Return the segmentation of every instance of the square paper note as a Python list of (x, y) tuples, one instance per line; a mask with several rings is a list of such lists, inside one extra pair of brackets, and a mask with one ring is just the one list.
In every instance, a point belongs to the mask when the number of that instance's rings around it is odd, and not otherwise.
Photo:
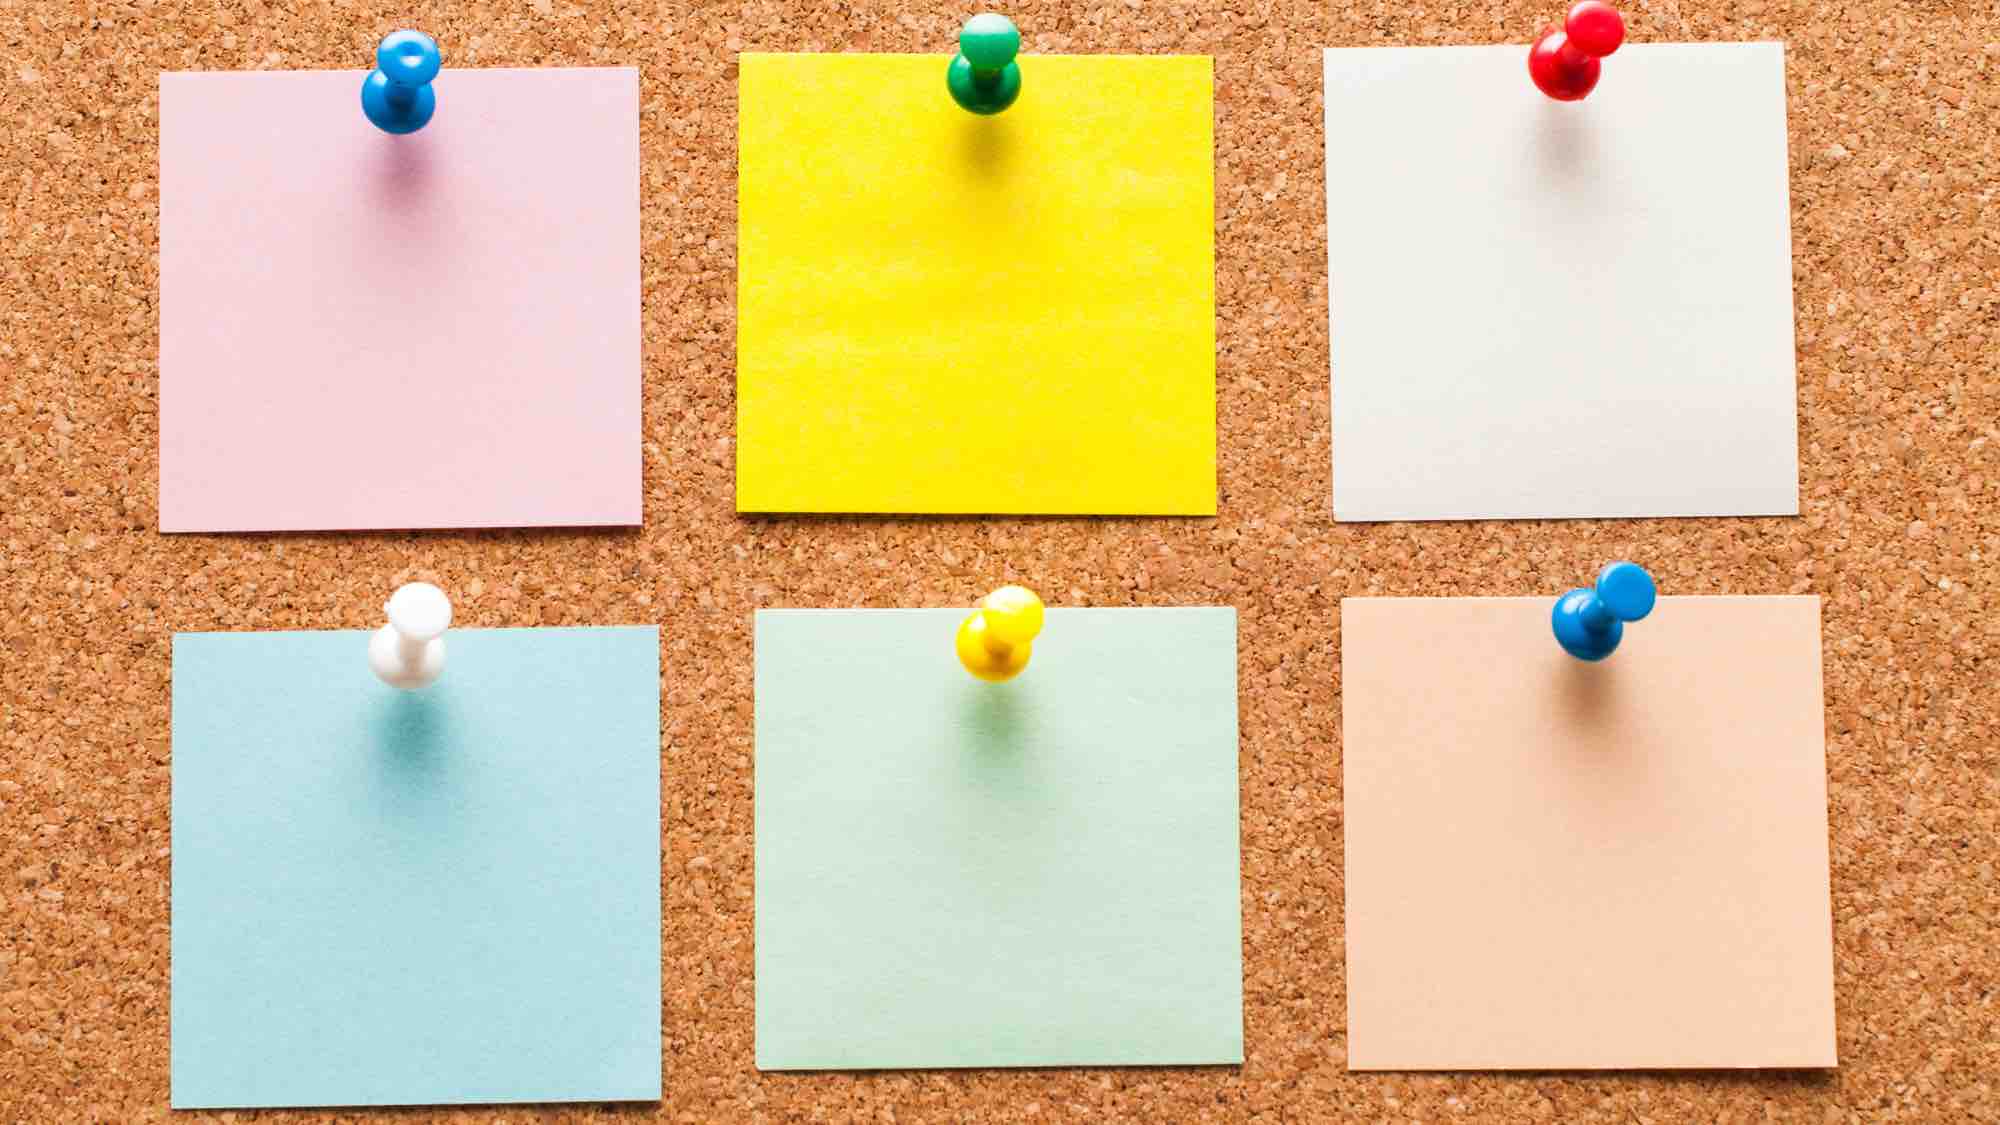
[(172, 1101), (174, 1108), (653, 1100), (660, 1096), (658, 633), (654, 628), (452, 630), (445, 675), (425, 691), (399, 692), (372, 677), (363, 632), (179, 634), (173, 668)]
[(1242, 1060), (1235, 632), (1233, 609), (1051, 609), (1027, 671), (1004, 685), (975, 681), (956, 661), (952, 636), (967, 611), (760, 611), (756, 618), (756, 1059), (762, 1070), (1238, 1063)]
[(1780, 44), (1634, 44), (1607, 60), (1599, 86), (1584, 102), (1560, 104), (1539, 93), (1526, 74), (1527, 46), (1327, 50), (1325, 78), (1335, 517), (1345, 520), (1797, 514), (1798, 508), (1792, 300), (1783, 55)]
[(1818, 598), (1807, 597), (1664, 597), (1607, 661), (1590, 665), (1564, 654), (1549, 631), (1552, 598), (1350, 599), (1342, 603), (1349, 1066), (1361, 1070), (1827, 1067), (1836, 1065)]
[(740, 81), (737, 507), (740, 511), (1213, 515), (1215, 506), (1212, 64), (1207, 57), (1024, 56), (1020, 100), (1000, 115), (982, 118), (959, 108), (946, 93), (944, 56), (743, 54)]
[(358, 103), (363, 72), (170, 73), (161, 75), (160, 525), (167, 532), (638, 524), (641, 515), (637, 75), (634, 69), (447, 70), (436, 79), (437, 116), (419, 133), (391, 137), (367, 122)]

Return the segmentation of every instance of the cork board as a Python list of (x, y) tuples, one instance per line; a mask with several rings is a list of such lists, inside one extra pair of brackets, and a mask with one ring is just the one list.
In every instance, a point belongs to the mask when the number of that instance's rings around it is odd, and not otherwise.
[[(0, 701), (0, 1119), (157, 1121), (168, 1116), (168, 654), (173, 630), (374, 627), (385, 592), (409, 578), (442, 582), (467, 626), (659, 623), (663, 643), (664, 1099), (657, 1107), (438, 1112), (437, 1120), (1271, 1120), (1336, 1118), (1518, 1121), (2000, 1119), (1999, 913), (2000, 725), (1995, 716), (1995, 557), (2000, 554), (2000, 90), (2000, 13), (1982, 4), (1631, 3), (1634, 40), (1782, 39), (1787, 43), (1803, 516), (1789, 519), (1340, 526), (1331, 521), (1319, 48), (1526, 41), (1560, 4), (1010, 5), (1031, 51), (1205, 53), (1216, 58), (1219, 517), (1211, 520), (893, 520), (740, 518), (732, 509), (735, 63), (739, 50), (942, 50), (969, 9), (933, 4), (578, 5), (569, 3), (160, 5), (143, 2), (0, 7), (0, 270), (0, 524)], [(1820, 1074), (1358, 1075), (1345, 1069), (1337, 602), (1345, 595), (1555, 595), (1616, 556), (1646, 560), (1669, 594), (1816, 593), (1823, 597), (1839, 1070)], [(958, 606), (1015, 577), (1062, 605), (1233, 604), (1240, 612), (1246, 1057), (1239, 1069), (760, 1075), (752, 1060), (751, 629), (756, 606)], [(157, 532), (157, 76), (160, 69), (356, 67), (386, 29), (409, 24), (434, 32), (453, 66), (636, 65), (641, 69), (645, 525), (626, 531), (161, 537)]]

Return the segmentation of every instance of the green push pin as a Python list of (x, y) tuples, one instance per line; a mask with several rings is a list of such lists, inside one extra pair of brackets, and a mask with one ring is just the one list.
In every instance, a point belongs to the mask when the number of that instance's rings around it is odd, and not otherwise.
[(947, 88), (960, 107), (977, 114), (992, 115), (1007, 109), (1017, 99), (1021, 85), (1021, 74), (1015, 60), (1020, 44), (1020, 35), (1015, 25), (1006, 16), (984, 12), (969, 19), (959, 35), (960, 50), (950, 63), (947, 73)]

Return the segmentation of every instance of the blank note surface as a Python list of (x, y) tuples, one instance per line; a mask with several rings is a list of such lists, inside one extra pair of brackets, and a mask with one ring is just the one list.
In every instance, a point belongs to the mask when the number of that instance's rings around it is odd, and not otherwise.
[(1341, 617), (1349, 1067), (1364, 1070), (1833, 1067), (1835, 1051), (1819, 600), (1811, 597), (1667, 597), (1627, 631), (1618, 651), (1600, 664), (1568, 657), (1550, 635), (1551, 598), (1345, 599)]
[(1606, 59), (1598, 88), (1580, 103), (1555, 103), (1529, 81), (1525, 46), (1331, 49), (1324, 55), (1334, 511), (1340, 521), (1797, 514), (1798, 506), (1795, 378), (1783, 50), (1779, 44), (1636, 44)]
[(760, 610), (756, 620), (756, 1063), (765, 1070), (1238, 1063), (1243, 1060), (1234, 610), (1224, 608), (1072, 609), (1050, 609), (1027, 671), (1005, 684), (978, 682), (958, 664), (952, 638), (965, 610)]
[(1206, 57), (1023, 56), (1021, 98), (1002, 114), (983, 118), (957, 107), (945, 89), (945, 55), (743, 54), (740, 81), (737, 506), (740, 511), (1213, 515), (1216, 501), (1212, 62)]
[(641, 510), (637, 71), (632, 69), (456, 70), (446, 58), (434, 120), (418, 133), (392, 137), (366, 122), (358, 99), (364, 72), (163, 73), (160, 82), (160, 530), (174, 532), (638, 524)]
[(367, 667), (367, 632), (178, 634), (173, 649), (171, 1100), (175, 1108), (648, 1100), (660, 1095), (659, 631), (649, 628), (451, 630), (447, 671), (432, 688), (406, 693), (380, 683)]

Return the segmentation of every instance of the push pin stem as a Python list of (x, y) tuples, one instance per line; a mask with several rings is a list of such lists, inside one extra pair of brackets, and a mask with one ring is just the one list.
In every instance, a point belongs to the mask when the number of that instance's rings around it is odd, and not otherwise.
[(1581, 624), (1586, 631), (1596, 635), (1608, 633), (1614, 624), (1620, 624), (1619, 619), (1613, 615), (1601, 596), (1592, 591), (1587, 594), (1580, 610)]
[(957, 632), (955, 646), (959, 658), (966, 669), (980, 679), (995, 682), (1011, 679), (1025, 669), (1031, 655), (1032, 643), (1042, 628), (1044, 607), (1038, 596), (1020, 585), (1009, 585), (992, 592), (962, 623)]
[(1552, 627), (1559, 644), (1572, 655), (1586, 661), (1603, 660), (1620, 644), (1624, 622), (1641, 620), (1651, 612), (1656, 600), (1656, 588), (1649, 574), (1637, 564), (1622, 561), (1609, 564), (1600, 574), (1594, 588), (1573, 588), (1556, 601), (1552, 614)]
[(419, 87), (403, 86), (392, 81), (387, 84), (383, 99), (387, 105), (401, 115), (407, 115), (416, 102)]
[(443, 634), (451, 623), (452, 607), (445, 593), (435, 585), (419, 582), (399, 586), (384, 608), (390, 620), (370, 637), (368, 656), (371, 670), (388, 685), (406, 690), (421, 688), (435, 682), (443, 670), (445, 658)]

